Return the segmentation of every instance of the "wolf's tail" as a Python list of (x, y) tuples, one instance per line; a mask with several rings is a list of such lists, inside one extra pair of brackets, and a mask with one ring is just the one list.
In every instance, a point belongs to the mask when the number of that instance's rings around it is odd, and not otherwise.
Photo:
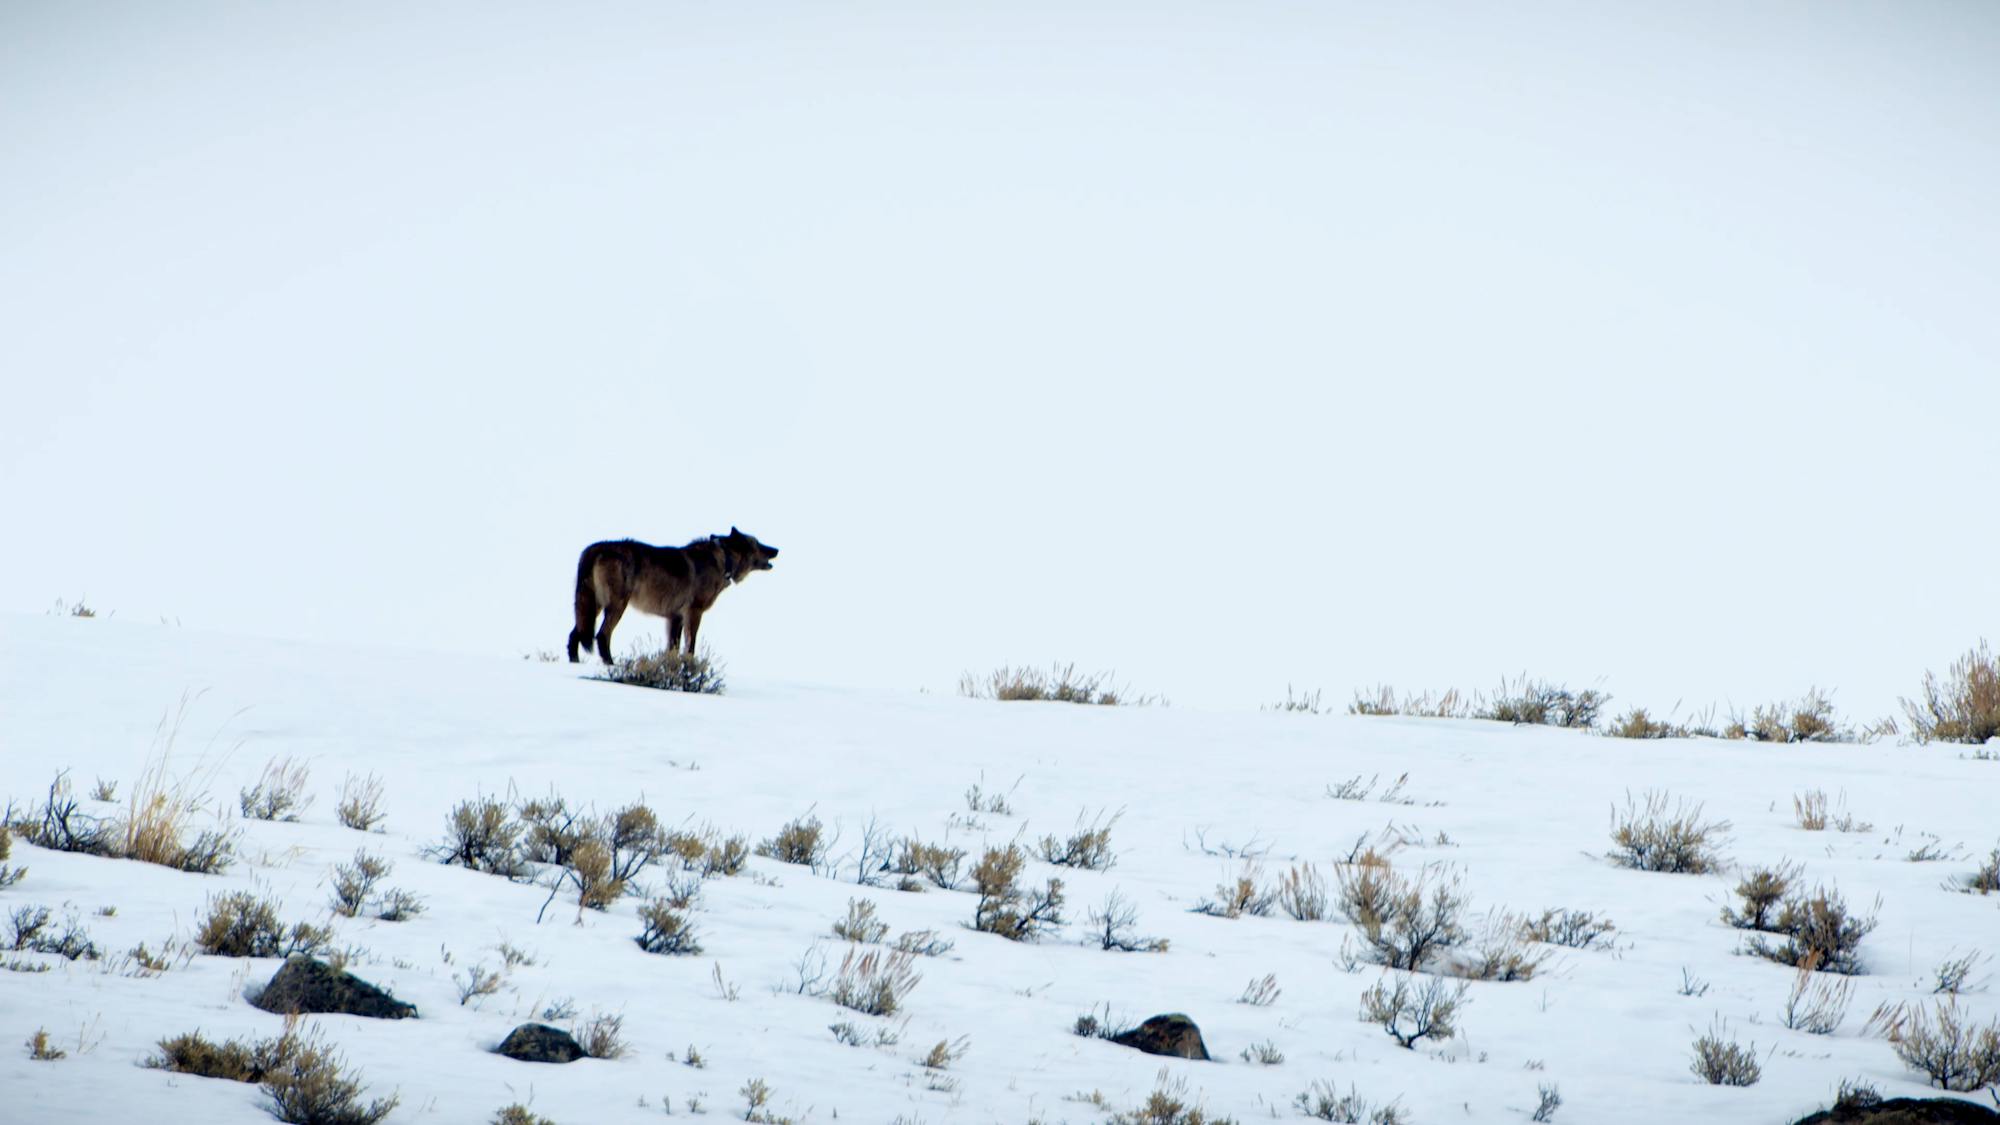
[(568, 660), (572, 663), (579, 662), (579, 646), (589, 650), (601, 607), (598, 601), (593, 573), (599, 549), (594, 543), (582, 553), (579, 560), (574, 599), (575, 624), (567, 643)]

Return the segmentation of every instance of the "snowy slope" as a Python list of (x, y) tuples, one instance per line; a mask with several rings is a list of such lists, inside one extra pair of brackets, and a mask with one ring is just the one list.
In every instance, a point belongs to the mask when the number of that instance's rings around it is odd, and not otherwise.
[[(712, 1116), (742, 1118), (746, 1080), (768, 1082), (773, 1112), (804, 1122), (1096, 1122), (1109, 1114), (1075, 1097), (1098, 1090), (1114, 1109), (1136, 1106), (1166, 1069), (1218, 1113), (1299, 1119), (1292, 1098), (1320, 1079), (1401, 1104), (1411, 1122), (1526, 1121), (1541, 1083), (1559, 1083), (1567, 1122), (1788, 1122), (1825, 1104), (1842, 1078), (1866, 1078), (1891, 1096), (1925, 1089), (1861, 1023), (1880, 1000), (1926, 997), (1938, 962), (1973, 949), (2000, 953), (2000, 900), (1945, 890), (2000, 840), (2000, 766), (1941, 746), (1774, 747), (1709, 741), (1641, 743), (1479, 722), (979, 702), (938, 694), (832, 691), (805, 685), (735, 682), (725, 697), (688, 697), (585, 680), (567, 665), (302, 645), (100, 620), (0, 616), (0, 798), (31, 802), (65, 769), (85, 794), (96, 778), (135, 783), (164, 714), (189, 697), (171, 768), (199, 776), (240, 835), (238, 862), (217, 877), (14, 845), (28, 878), (0, 892), (0, 908), (70, 905), (105, 951), (187, 936), (212, 892), (250, 887), (283, 901), (284, 920), (326, 920), (330, 868), (364, 846), (396, 863), (387, 883), (425, 896), (430, 909), (406, 923), (332, 918), (339, 943), (360, 948), (352, 969), (421, 1008), (417, 1021), (319, 1020), (376, 1094), (401, 1094), (391, 1121), (481, 1122), (516, 1100), (561, 1123), (651, 1121), (698, 1098)], [(1030, 869), (1067, 880), (1070, 921), (1056, 938), (1025, 945), (970, 931), (971, 894), (856, 887), (851, 862), (834, 879), (758, 857), (744, 876), (710, 881), (698, 917), (704, 954), (672, 958), (640, 952), (632, 897), (599, 914), (556, 903), (536, 925), (547, 891), (424, 860), (455, 802), (477, 795), (554, 793), (605, 810), (643, 797), (669, 825), (708, 824), (758, 841), (808, 810), (842, 831), (835, 854), (858, 847), (865, 823), (967, 848), (1072, 831), (1081, 813), (1118, 812), (1109, 872)], [(1457, 1040), (1406, 1052), (1355, 1013), (1378, 971), (1337, 964), (1346, 923), (1200, 916), (1189, 909), (1243, 869), (1226, 849), (1266, 849), (1265, 880), (1306, 859), (1326, 867), (1365, 834), (1408, 838), (1397, 867), (1448, 862), (1462, 873), (1476, 909), (1585, 908), (1618, 924), (1614, 949), (1565, 950), (1532, 982), (1473, 984)], [(0, 1118), (13, 1121), (268, 1121), (257, 1088), (139, 1068), (157, 1039), (199, 1028), (210, 1037), (273, 1034), (280, 1022), (242, 1000), (277, 964), (197, 956), (188, 966), (145, 980), (59, 959), (50, 973), (0, 973)], [(1792, 970), (1738, 953), (1743, 935), (1717, 921), (1735, 877), (1633, 873), (1605, 861), (1612, 805), (1649, 786), (1697, 799), (1734, 826), (1726, 854), (1742, 865), (1793, 859), (1862, 908), (1881, 897), (1848, 1021), (1831, 1037), (1786, 1030), (1776, 1022)], [(893, 1020), (873, 1020), (797, 990), (797, 962), (819, 941), (837, 965), (843, 946), (828, 931), (855, 895), (872, 899), (894, 933), (929, 927), (952, 939)], [(511, 1028), (566, 997), (580, 1013), (622, 1012), (629, 1055), (552, 1068), (489, 1053)], [(1178, 1010), (1197, 1020), (1218, 1062), (1166, 1061), (1070, 1033), (1077, 1015), (1102, 1007), (1130, 1020)], [(235, 796), (273, 756), (309, 760), (316, 801), (297, 824), (236, 818)], [(1751, 1088), (1707, 1087), (1688, 1073), (1689, 1043), (1718, 1016), (1760, 1052), (1765, 1078)], [(1106, 953), (1083, 943), (1085, 913), (1115, 887), (1138, 907), (1140, 934), (1170, 941), (1167, 953)], [(334, 821), (334, 792), (348, 771), (386, 779), (386, 833), (362, 835)], [(1790, 798), (1810, 786), (1840, 795), (1872, 833), (1807, 833), (1794, 824)], [(452, 974), (499, 962), (501, 941), (534, 954), (498, 994), (461, 1006)], [(1408, 805), (1329, 798), (1330, 783), (1407, 774)], [(846, 1047), (827, 1031), (838, 1021), (899, 1029), (895, 1047)], [(966, 1036), (970, 1050), (940, 1078), (916, 1065), (933, 1042)], [(32, 1062), (19, 1043), (45, 1027), (70, 1057)], [(1237, 1003), (1247, 983), (1271, 973), (1284, 991), (1270, 1007)], [(1006, 794), (1013, 815), (967, 812), (972, 784)], [(1928, 831), (1957, 859), (1906, 862)], [(1247, 1063), (1238, 1053), (1268, 1040), (1285, 1056), (1278, 1066)], [(2000, 1012), (1990, 987), (1964, 998), (1982, 1021)], [(1680, 994), (1684, 971), (1711, 985), (1699, 998)], [(708, 1062), (701, 1070), (671, 1060), (692, 1045)]]

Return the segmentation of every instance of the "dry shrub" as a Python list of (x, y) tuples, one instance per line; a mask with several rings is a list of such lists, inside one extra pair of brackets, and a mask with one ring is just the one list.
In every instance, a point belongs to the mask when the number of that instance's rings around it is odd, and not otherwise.
[(1702, 874), (1716, 870), (1722, 863), (1718, 851), (1731, 824), (1727, 821), (1702, 821), (1702, 805), (1684, 800), (1676, 802), (1664, 791), (1647, 790), (1637, 802), (1628, 792), (1623, 811), (1614, 809), (1613, 841), (1617, 849), (1609, 857), (1619, 864), (1643, 871)]
[(1761, 1068), (1756, 1059), (1754, 1042), (1747, 1049), (1732, 1040), (1725, 1040), (1726, 1029), (1717, 1024), (1693, 1043), (1693, 1059), (1689, 1067), (1695, 1075), (1711, 1085), (1748, 1086), (1755, 1084), (1761, 1076)]
[(560, 878), (576, 888), (579, 908), (603, 911), (625, 893), (626, 883), (614, 874), (612, 856), (606, 845), (594, 836), (581, 841), (571, 853)]
[(1311, 863), (1302, 863), (1294, 866), (1280, 877), (1276, 893), (1278, 904), (1292, 918), (1302, 921), (1319, 921), (1328, 917), (1329, 898), (1325, 879)]
[(529, 875), (522, 849), (521, 826), (510, 821), (506, 805), (496, 798), (484, 797), (460, 802), (449, 815), (445, 838), (427, 850), (427, 854), (443, 863), (518, 880), (526, 879)]
[(384, 790), (381, 778), (372, 774), (360, 777), (350, 774), (345, 776), (337, 796), (336, 813), (338, 821), (344, 826), (361, 831), (375, 831), (384, 818), (380, 808)]
[(1815, 686), (1798, 702), (1784, 702), (1757, 706), (1749, 718), (1734, 714), (1722, 733), (1725, 738), (1775, 743), (1836, 742), (1854, 742), (1860, 737), (1853, 729), (1840, 722), (1828, 695)]
[(297, 1016), (287, 1016), (283, 1033), (278, 1036), (259, 1040), (246, 1039), (215, 1042), (205, 1039), (198, 1031), (160, 1040), (155, 1053), (141, 1061), (145, 1067), (245, 1083), (260, 1083), (272, 1072), (288, 1062), (300, 1047)]
[(1552, 952), (1534, 947), (1526, 932), (1529, 924), (1518, 916), (1501, 911), (1494, 911), (1488, 915), (1480, 932), (1461, 950), (1456, 951), (1441, 970), (1449, 975), (1482, 981), (1510, 982), (1531, 980), (1552, 956)]
[(1026, 666), (1000, 668), (982, 679), (968, 672), (961, 677), (959, 689), (961, 696), (1002, 701), (1053, 701), (1095, 705), (1143, 705), (1156, 701), (1156, 697), (1129, 697), (1126, 689), (1117, 686), (1108, 673), (1079, 673), (1074, 664), (1057, 664), (1048, 672)]
[(1926, 671), (1920, 699), (1900, 701), (1911, 724), (1911, 738), (1919, 744), (1937, 741), (1980, 744), (2000, 734), (2000, 661), (1996, 659), (1985, 639), (1953, 663), (1943, 681)]
[(2000, 1021), (1994, 1021), (1981, 1028), (1960, 1011), (1955, 998), (1936, 1003), (1928, 1012), (1919, 1004), (1905, 1009), (1898, 1033), (1891, 1037), (1892, 1046), (1905, 1064), (1924, 1073), (1932, 1085), (1952, 1092), (1972, 1092), (1988, 1086), (2000, 1086)]
[(859, 945), (850, 948), (842, 962), (829, 993), (837, 1004), (869, 1015), (892, 1016), (921, 979), (921, 974), (913, 967), (914, 957), (911, 953), (876, 949), (864, 952)]
[(634, 939), (641, 949), (649, 953), (669, 955), (691, 955), (700, 953), (702, 949), (696, 938), (696, 932), (685, 905), (678, 905), (668, 898), (658, 898), (639, 909), (639, 916), (643, 926), (642, 933)]
[(11, 816), (13, 829), (31, 844), (51, 850), (98, 856), (113, 856), (117, 854), (117, 835), (113, 824), (81, 811), (81, 802), (74, 796), (66, 769), (55, 776), (42, 802), (23, 816)]
[(1673, 723), (1652, 719), (1645, 709), (1635, 707), (1617, 720), (1605, 731), (1609, 736), (1630, 739), (1653, 740), (1688, 737), (1690, 733), (1687, 728)]
[(1278, 901), (1278, 892), (1260, 886), (1258, 881), (1263, 869), (1253, 860), (1246, 860), (1241, 874), (1232, 882), (1219, 884), (1212, 899), (1202, 900), (1193, 908), (1194, 912), (1232, 919), (1245, 915), (1268, 916)]
[(357, 916), (366, 901), (373, 893), (376, 886), (392, 869), (392, 865), (379, 857), (370, 856), (364, 851), (358, 849), (351, 863), (336, 866), (334, 870), (332, 910), (337, 914), (351, 918)]
[(891, 860), (891, 871), (905, 877), (899, 885), (901, 889), (921, 889), (921, 885), (915, 881), (919, 876), (941, 889), (952, 889), (957, 883), (961, 866), (966, 854), (964, 850), (943, 845), (927, 844), (915, 837), (908, 837), (898, 841)]
[(11, 867), (5, 862), (11, 855), (11, 832), (4, 819), (0, 819), (0, 889), (10, 886), (20, 881), (27, 873), (27, 869)]
[[(519, 855), (526, 861), (568, 867), (574, 850), (594, 835), (595, 825), (584, 810), (572, 810), (562, 796), (552, 793), (546, 797), (523, 801), (516, 808)], [(493, 816), (482, 811), (482, 818)]]
[(1525, 940), (1580, 949), (1587, 949), (1600, 939), (1608, 939), (1617, 929), (1609, 919), (1601, 919), (1591, 912), (1562, 909), (1547, 909), (1537, 918), (1524, 920), (1520, 932)]
[(8, 919), (9, 936), (7, 948), (13, 951), (24, 951), (57, 955), (71, 961), (100, 959), (101, 953), (91, 940), (73, 909), (66, 909), (62, 929), (50, 930), (51, 912), (48, 907), (33, 907), (24, 905), (11, 910)]
[(848, 941), (858, 943), (877, 943), (887, 936), (890, 926), (877, 918), (875, 905), (872, 901), (850, 898), (847, 905), (848, 909), (846, 916), (835, 921), (831, 929), (834, 935)]
[(205, 953), (219, 956), (269, 958), (320, 954), (330, 945), (332, 935), (328, 929), (302, 922), (286, 930), (279, 921), (276, 905), (248, 891), (236, 891), (210, 897), (205, 917), (198, 924), (194, 939), (196, 945)]
[(375, 1125), (393, 1110), (400, 1100), (394, 1095), (364, 1104), (359, 1100), (363, 1087), (359, 1079), (348, 1071), (339, 1053), (312, 1034), (266, 1076), (262, 1087), (271, 1104), (269, 1108), (273, 1116), (289, 1125)]
[(671, 649), (637, 654), (615, 663), (593, 678), (616, 683), (695, 694), (722, 694), (726, 687), (724, 666), (714, 660), (711, 652), (705, 648), (695, 655)]
[(1450, 984), (1436, 977), (1414, 977), (1399, 973), (1386, 973), (1385, 978), (1361, 995), (1360, 1017), (1363, 1022), (1379, 1024), (1402, 1047), (1411, 1050), (1420, 1039), (1448, 1040), (1457, 1033), (1453, 1022), (1465, 1001), (1469, 986), (1462, 981)]
[(699, 832), (676, 832), (668, 834), (666, 841), (667, 851), (679, 858), (683, 870), (692, 872), (704, 879), (719, 876), (734, 876), (741, 872), (749, 854), (749, 849), (745, 838), (739, 835), (725, 838), (713, 826), (706, 826)]
[(1436, 718), (1469, 718), (1479, 701), (1466, 699), (1454, 688), (1440, 693), (1424, 692), (1398, 697), (1392, 687), (1380, 684), (1372, 693), (1357, 690), (1354, 700), (1348, 707), (1348, 714), (1374, 716), (1400, 715)]
[(1090, 938), (1104, 951), (1135, 952), (1165, 952), (1170, 945), (1166, 939), (1140, 937), (1136, 932), (1137, 916), (1135, 907), (1116, 889), (1108, 893), (1102, 908), (1089, 908), (1087, 915), (1091, 928)]
[(309, 764), (289, 759), (274, 758), (267, 761), (256, 784), (239, 792), (239, 808), (244, 816), (267, 821), (297, 822), (301, 813), (312, 804), (312, 797), (304, 792), (310, 777)]
[(1076, 831), (1066, 839), (1060, 840), (1054, 835), (1044, 836), (1039, 846), (1040, 857), (1051, 864), (1102, 872), (1113, 867), (1117, 859), (1110, 849), (1110, 831), (1122, 815), (1122, 810), (1104, 821), (1102, 813), (1086, 822), (1079, 816)]
[(604, 827), (604, 834), (608, 839), (614, 877), (628, 883), (646, 867), (662, 859), (669, 852), (669, 838), (653, 811), (642, 802), (634, 802), (611, 813)]
[(482, 963), (475, 963), (453, 974), (452, 978), (461, 1006), (469, 1006), (473, 1000), (497, 994), (506, 985), (506, 973), (504, 968), (499, 970), (489, 969)]
[(1590, 688), (1576, 693), (1564, 686), (1533, 680), (1524, 674), (1513, 682), (1503, 679), (1490, 704), (1474, 717), (1527, 725), (1550, 725), (1567, 728), (1590, 729), (1596, 725), (1599, 710), (1611, 700), (1609, 695)]
[(1339, 867), (1337, 903), (1343, 915), (1356, 926), (1376, 962), (1395, 970), (1424, 971), (1442, 952), (1461, 943), (1467, 937), (1463, 925), (1467, 902), (1460, 877), (1448, 870), (1428, 868), (1415, 879), (1405, 879), (1385, 865), (1353, 865)]
[(783, 862), (817, 868), (824, 864), (830, 841), (825, 838), (824, 826), (816, 816), (807, 814), (784, 825), (775, 836), (757, 844), (756, 854)]
[(1735, 928), (1775, 933), (1776, 923), (1773, 911), (1783, 901), (1802, 871), (1802, 864), (1781, 863), (1774, 867), (1754, 868), (1740, 878), (1735, 891), (1741, 902), (1741, 909), (1724, 908), (1721, 917), (1725, 923)]
[(529, 1108), (516, 1102), (496, 1111), (490, 1125), (556, 1125), (551, 1119), (534, 1114)]
[(1878, 925), (1874, 913), (1864, 917), (1852, 915), (1837, 890), (1817, 886), (1810, 895), (1794, 895), (1786, 900), (1771, 930), (1785, 938), (1784, 945), (1776, 946), (1755, 938), (1746, 947), (1749, 952), (1787, 965), (1843, 975), (1857, 975), (1863, 971), (1858, 949), (1860, 941)]
[(993, 933), (1014, 941), (1033, 940), (1059, 925), (1064, 902), (1063, 885), (1060, 879), (1051, 878), (1043, 891), (1031, 891), (1021, 886), (1018, 879), (1028, 856), (1018, 845), (1010, 844), (1004, 848), (989, 848), (970, 874), (978, 897), (972, 928), (981, 932)]
[(55, 1046), (45, 1028), (35, 1031), (26, 1041), (25, 1045), (28, 1050), (30, 1059), (37, 1061), (53, 1061), (67, 1057), (67, 1052)]

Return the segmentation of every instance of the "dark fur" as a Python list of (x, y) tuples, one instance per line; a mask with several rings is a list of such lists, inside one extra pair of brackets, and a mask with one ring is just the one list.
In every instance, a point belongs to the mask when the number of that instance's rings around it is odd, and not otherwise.
[(700, 538), (680, 547), (659, 547), (632, 540), (596, 542), (585, 549), (579, 559), (575, 591), (575, 626), (567, 640), (569, 662), (579, 662), (579, 646), (590, 649), (594, 633), (598, 654), (607, 664), (612, 662), (610, 642), (613, 631), (627, 607), (668, 619), (668, 651), (682, 649), (693, 654), (701, 619), (723, 590), (758, 570), (769, 570), (779, 551), (732, 527), (730, 534)]

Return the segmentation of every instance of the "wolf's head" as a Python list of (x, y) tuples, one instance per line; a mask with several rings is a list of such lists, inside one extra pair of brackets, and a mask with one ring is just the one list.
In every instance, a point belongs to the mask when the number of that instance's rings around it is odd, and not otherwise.
[(779, 553), (779, 549), (764, 544), (733, 526), (729, 535), (720, 539), (721, 546), (735, 561), (738, 580), (751, 571), (773, 569), (773, 561)]

